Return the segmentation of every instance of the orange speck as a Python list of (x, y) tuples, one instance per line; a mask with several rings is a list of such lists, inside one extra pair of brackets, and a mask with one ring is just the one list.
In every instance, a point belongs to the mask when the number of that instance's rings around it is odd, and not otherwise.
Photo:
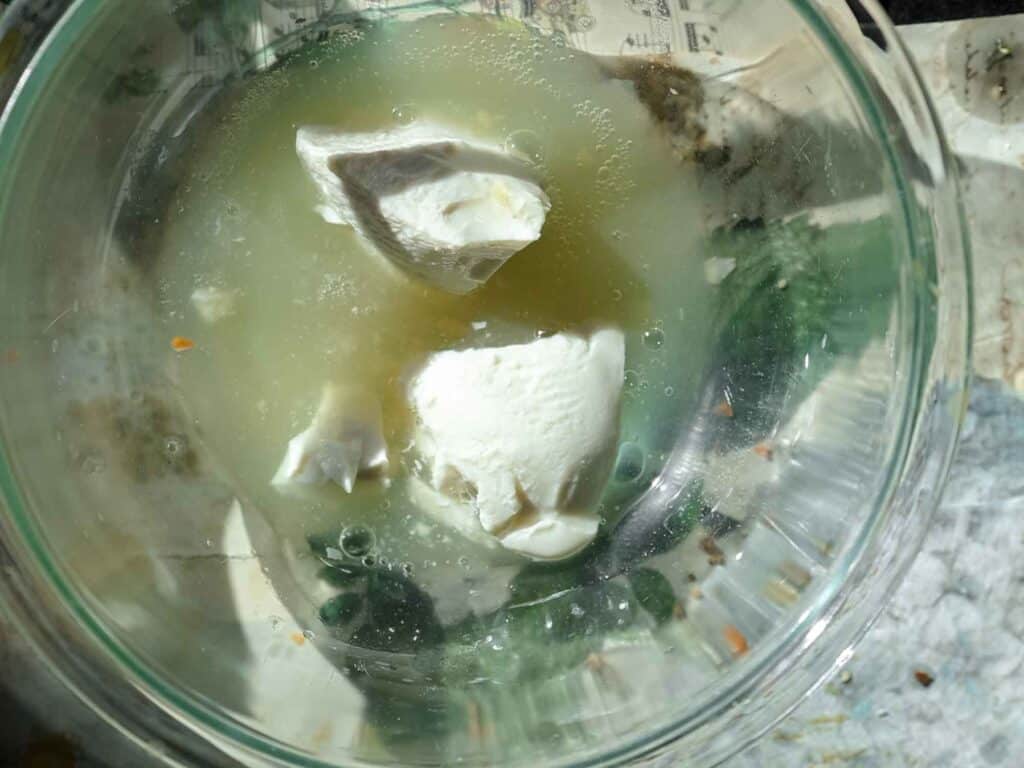
[(934, 682), (934, 676), (927, 671), (918, 669), (913, 673), (916, 680), (922, 687), (927, 688), (931, 686)]
[(296, 632), (291, 635), (291, 639), (294, 644), (298, 646), (301, 646), (305, 644), (306, 640), (305, 636), (300, 632)]
[(181, 352), (194, 348), (195, 342), (187, 337), (175, 336), (171, 340), (171, 346), (174, 351)]
[(752, 447), (755, 454), (768, 461), (773, 461), (774, 451), (771, 445), (766, 442), (761, 442)]
[(724, 399), (715, 407), (714, 412), (717, 415), (732, 418), (734, 415), (734, 411), (729, 401)]
[(5, 352), (5, 363), (14, 365), (13, 364), (17, 363), (19, 357), (17, 349), (13, 347), (9, 347)]
[(747, 640), (740, 630), (733, 625), (726, 625), (723, 629), (723, 635), (732, 652), (737, 656), (745, 654), (749, 649), (749, 645)]

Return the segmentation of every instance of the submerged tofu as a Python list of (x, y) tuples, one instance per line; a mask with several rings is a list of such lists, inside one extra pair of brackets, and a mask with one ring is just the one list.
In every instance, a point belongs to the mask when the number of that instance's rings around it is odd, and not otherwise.
[(445, 290), (463, 295), (485, 283), (511, 256), (539, 238), (550, 203), (529, 164), (495, 146), (459, 135), (454, 130), (430, 123), (419, 122), (393, 130), (361, 134), (344, 133), (324, 127), (302, 127), (297, 132), (296, 149), (303, 164), (320, 191), (322, 203), (317, 210), (327, 222), (351, 226), (380, 253), (411, 274)]
[(346, 392), (334, 385), (326, 385), (318, 409), (310, 426), (289, 441), (285, 456), (272, 481), (274, 486), (303, 485), (323, 485), (332, 481), (350, 493), (359, 474), (383, 471), (388, 465), (387, 449), (382, 430), (381, 408), (373, 397)]
[(443, 352), (433, 355), (411, 384), (410, 398), (418, 419), (415, 447), (431, 466), (427, 482), (435, 494), (417, 490), (418, 497), (430, 500), (429, 511), (463, 532), (486, 534), (504, 548), (538, 560), (564, 559), (593, 541), (600, 523), (592, 508), (610, 472), (616, 447), (624, 369), (624, 337), (619, 330), (600, 330), (588, 338), (563, 333), (522, 345)]
[(191, 295), (192, 302), (201, 319), (208, 324), (212, 324), (228, 318), (236, 313), (239, 292), (210, 286), (197, 288)]

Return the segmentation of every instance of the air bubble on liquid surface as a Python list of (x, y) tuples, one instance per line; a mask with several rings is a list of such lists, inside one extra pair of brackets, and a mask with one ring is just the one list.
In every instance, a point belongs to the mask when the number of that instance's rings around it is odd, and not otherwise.
[(362, 526), (352, 526), (344, 529), (339, 537), (339, 546), (346, 555), (353, 557), (365, 557), (375, 546), (375, 536), (373, 531)]
[(664, 345), (664, 333), (660, 328), (654, 327), (643, 331), (642, 338), (644, 346), (652, 350), (658, 350)]

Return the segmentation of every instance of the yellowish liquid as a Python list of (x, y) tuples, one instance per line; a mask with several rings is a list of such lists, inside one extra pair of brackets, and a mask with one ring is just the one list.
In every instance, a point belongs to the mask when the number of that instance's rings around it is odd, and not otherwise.
[[(439, 532), (417, 539), (408, 535), (422, 519), (406, 495), (410, 414), (405, 394), (409, 376), (431, 353), (456, 346), (518, 342), (540, 333), (616, 326), (627, 332), (627, 373), (622, 440), (638, 440), (688, 404), (701, 364), (702, 331), (707, 315), (702, 262), (694, 248), (702, 226), (693, 173), (671, 159), (666, 142), (626, 82), (610, 79), (593, 59), (531, 35), (521, 26), (489, 20), (451, 17), (392, 24), (330, 40), (241, 85), (225, 98), (215, 125), (199, 133), (190, 175), (171, 208), (158, 275), (168, 337), (188, 336), (197, 347), (175, 358), (180, 390), (204, 440), (243, 498), (260, 509), (285, 538), (355, 523), (373, 526), (379, 546), (397, 561), (449, 562), (471, 550), (457, 535)], [(294, 152), (297, 127), (324, 124), (349, 132), (382, 130), (413, 119), (432, 120), (515, 149), (537, 160), (552, 207), (539, 241), (514, 256), (478, 292), (455, 296), (403, 276), (373, 253), (346, 227), (328, 224), (316, 213), (317, 193)], [(309, 425), (325, 381), (355, 384), (379, 393), (394, 482), (362, 481), (352, 496), (331, 485), (298, 502), (268, 484), (290, 438)], [(239, 292), (237, 315), (212, 325), (201, 322), (189, 300), (194, 288), (211, 285)]]

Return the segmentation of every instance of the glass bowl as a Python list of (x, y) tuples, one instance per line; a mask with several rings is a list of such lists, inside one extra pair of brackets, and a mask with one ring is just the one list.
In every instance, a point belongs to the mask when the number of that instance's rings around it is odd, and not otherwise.
[[(368, 765), (714, 765), (769, 728), (845, 659), (908, 567), (938, 500), (965, 407), (970, 309), (968, 261), (955, 174), (930, 104), (898, 38), (874, 2), (838, 4), (808, 0), (637, 1), (355, 3), (276, 0), (77, 0), (25, 66), (0, 121), (0, 212), (3, 330), (0, 388), (3, 602), (26, 635), (66, 684), (122, 732), (168, 762), (195, 764)], [(341, 39), (372, 39), (377, 30), (439, 16), (499, 18), (524, 34), (592, 56), (661, 123), (699, 194), (700, 210), (680, 211), (680, 227), (697, 233), (692, 257), (705, 260), (706, 282), (679, 286), (662, 273), (700, 341), (685, 391), (636, 417), (645, 425), (625, 439), (604, 502), (609, 510), (599, 541), (567, 564), (502, 563), (465, 573), (464, 564), (427, 563), (408, 573), (372, 561), (374, 541), (355, 541), (350, 506), (310, 507), (289, 526), (270, 519), (232, 471), (231, 441), (211, 433), (184, 397), (156, 269), (164, 228), (197, 142), (242, 96), (256, 94), (270, 110), (281, 93), (266, 83)], [(655, 346), (670, 369), (685, 362), (668, 332)], [(373, 614), (388, 632), (358, 635)], [(353, 599), (368, 607), (354, 618), (347, 606)], [(0, 19), (0, 40), (17, 20)], [(685, 314), (698, 300), (705, 318)]]

